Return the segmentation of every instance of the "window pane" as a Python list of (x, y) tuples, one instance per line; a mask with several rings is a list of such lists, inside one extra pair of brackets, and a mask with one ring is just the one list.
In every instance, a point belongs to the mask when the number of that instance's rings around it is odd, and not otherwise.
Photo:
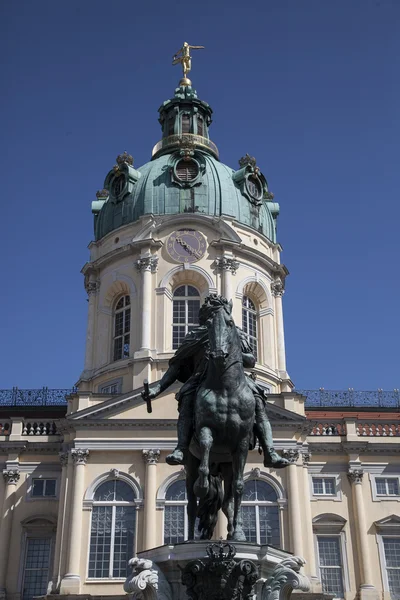
[(184, 285), (179, 287), (175, 290), (173, 295), (177, 297), (187, 296), (186, 295), (185, 291), (185, 287)]
[(266, 482), (265, 481), (255, 480), (256, 496), (257, 501), (262, 501), (277, 502), (277, 496), (276, 492), (273, 487)]
[(45, 483), (45, 496), (55, 497), (56, 485), (56, 480), (54, 479), (47, 479)]
[(178, 480), (170, 485), (167, 490), (165, 498), (167, 500), (184, 501), (187, 499), (186, 494), (186, 484), (185, 480)]
[(200, 307), (200, 301), (198, 300), (188, 300), (187, 305), (188, 303), (188, 323), (194, 324), (198, 323), (198, 319)]
[(333, 537), (319, 537), (318, 542), (319, 558), (322, 586), (324, 592), (335, 594), (335, 597), (342, 598), (344, 597), (344, 592), (342, 576), (342, 568), (339, 544), (339, 538)]
[(35, 596), (46, 595), (49, 579), (50, 555), (51, 545), (51, 538), (28, 538), (27, 543), (27, 547), (24, 571), (23, 600), (31, 600)]
[(385, 552), (386, 564), (387, 568), (400, 568), (400, 538), (383, 538)]
[(259, 513), (260, 527), (260, 543), (272, 545), (278, 547), (280, 546), (280, 535), (279, 514), (279, 510), (277, 506), (258, 506)]
[(115, 528), (114, 545), (113, 568), (113, 577), (126, 577), (128, 574), (128, 562), (132, 556), (134, 549), (134, 540), (135, 530), (136, 510), (134, 506), (116, 506), (115, 515)]
[(123, 334), (123, 315), (124, 315), (123, 311), (115, 314), (115, 336), (118, 336)]
[(376, 478), (376, 484), (377, 494), (382, 495), (386, 495), (386, 486), (385, 479), (383, 478)]
[(135, 498), (135, 494), (133, 489), (130, 485), (125, 482), (118, 480), (114, 481), (115, 487), (115, 500), (117, 501), (134, 502)]
[(255, 501), (256, 499), (256, 481), (254, 480), (250, 480), (246, 482), (245, 481), (243, 496), (242, 500), (245, 501)]
[(186, 506), (182, 505), (166, 505), (165, 508), (164, 533), (164, 544), (175, 544), (184, 541), (185, 534), (184, 527)]
[(194, 287), (190, 285), (188, 285), (187, 288), (188, 292), (187, 295), (190, 296), (199, 296), (199, 294), (198, 290)]
[(109, 578), (111, 540), (112, 514), (112, 506), (93, 506), (92, 519), (90, 542), (89, 567), (88, 577), (105, 578)]
[(32, 492), (32, 496), (37, 497), (43, 496), (44, 494), (44, 480), (40, 479), (33, 479)]
[(390, 478), (392, 479), (387, 479), (387, 486), (388, 494), (391, 495), (399, 495), (399, 486), (398, 479), (396, 478)]
[(97, 501), (110, 501), (110, 502), (114, 500), (114, 481), (110, 480), (105, 482), (98, 487), (94, 495), (94, 500)]
[(122, 359), (122, 337), (121, 337), (114, 339), (114, 360), (119, 360), (121, 357)]
[(252, 542), (257, 543), (256, 517), (256, 506), (244, 506), (242, 505), (241, 509), (242, 513), (243, 523), (243, 530), (245, 534), (247, 542)]
[(335, 479), (333, 478), (326, 478), (324, 479), (325, 489), (325, 494), (330, 495), (334, 495), (335, 493)]
[(313, 478), (313, 493), (316, 494), (323, 494), (323, 480), (320, 478)]

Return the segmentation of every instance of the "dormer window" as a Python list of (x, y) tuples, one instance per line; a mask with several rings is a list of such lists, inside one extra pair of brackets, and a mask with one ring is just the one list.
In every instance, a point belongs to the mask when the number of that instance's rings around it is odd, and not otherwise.
[(258, 177), (254, 175), (252, 175), (248, 177), (247, 181), (247, 185), (248, 193), (254, 198), (258, 200), (262, 199), (262, 186), (260, 181)]
[(195, 180), (199, 172), (199, 168), (198, 163), (194, 160), (186, 160), (182, 159), (177, 163), (175, 168), (176, 170), (176, 175), (179, 180), (183, 182), (190, 182)]

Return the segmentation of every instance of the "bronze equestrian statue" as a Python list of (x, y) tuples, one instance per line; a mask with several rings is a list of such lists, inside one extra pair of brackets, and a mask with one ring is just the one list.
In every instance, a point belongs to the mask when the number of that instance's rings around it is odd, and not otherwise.
[[(199, 325), (187, 335), (171, 360), (167, 371), (158, 384), (142, 393), (146, 401), (157, 396), (178, 379), (184, 384), (177, 395), (179, 415), (178, 424), (178, 444), (174, 451), (165, 459), (170, 465), (185, 464), (187, 474), (186, 481), (188, 499), (189, 539), (194, 539), (195, 518), (199, 516), (199, 528), (202, 540), (211, 538), (217, 519), (218, 510), (221, 506), (228, 520), (228, 540), (245, 541), (241, 520), (240, 507), (243, 490), (243, 474), (249, 448), (253, 448), (257, 437), (264, 453), (264, 466), (278, 468), (287, 467), (288, 461), (277, 454), (273, 447), (272, 431), (265, 409), (264, 390), (245, 374), (244, 368), (254, 368), (255, 359), (245, 334), (235, 326), (232, 317), (232, 303), (213, 293), (205, 301), (199, 312)], [(201, 500), (197, 507), (197, 496)], [(224, 480), (224, 493), (221, 489)]]

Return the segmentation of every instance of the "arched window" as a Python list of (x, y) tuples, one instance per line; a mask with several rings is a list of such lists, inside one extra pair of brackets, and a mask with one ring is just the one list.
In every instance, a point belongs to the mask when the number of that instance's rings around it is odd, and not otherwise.
[(242, 299), (242, 328), (247, 336), (249, 343), (252, 348), (256, 361), (258, 357), (257, 324), (257, 313), (255, 305), (253, 301), (249, 297), (244, 295)]
[(181, 127), (181, 134), (190, 133), (190, 116), (188, 113), (184, 113), (182, 114)]
[(114, 314), (114, 325), (113, 348), (113, 359), (114, 361), (129, 357), (130, 347), (130, 325), (131, 319), (130, 296), (123, 296), (118, 301), (115, 307)]
[(136, 520), (135, 493), (132, 487), (123, 481), (114, 479), (103, 483), (96, 489), (93, 500), (93, 504), (91, 528), (88, 578), (125, 578), (128, 573), (128, 562), (135, 550), (134, 545), (135, 538)]
[(200, 295), (198, 290), (192, 285), (181, 285), (174, 291), (173, 298), (173, 349), (177, 349), (187, 333), (191, 331), (194, 327), (198, 326), (198, 318), (200, 307)]
[[(182, 542), (187, 539), (188, 531), (187, 503), (186, 484), (185, 480), (179, 479), (168, 486), (165, 497), (164, 532), (164, 544), (172, 544)], [(195, 532), (195, 536), (197, 540), (197, 521), (196, 519)]]
[(278, 499), (277, 494), (273, 487), (265, 481), (259, 480), (248, 480), (244, 486), (242, 505), (243, 528), (248, 542), (271, 545), (276, 547), (280, 547), (280, 533)]
[(197, 134), (200, 136), (204, 136), (204, 126), (203, 117), (200, 115), (198, 115), (197, 118)]

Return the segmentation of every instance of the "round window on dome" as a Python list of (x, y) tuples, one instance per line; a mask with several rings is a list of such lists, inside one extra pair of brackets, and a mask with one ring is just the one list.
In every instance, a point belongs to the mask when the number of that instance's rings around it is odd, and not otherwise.
[(176, 175), (179, 180), (183, 182), (190, 182), (195, 180), (198, 175), (199, 171), (199, 166), (196, 161), (191, 159), (187, 160), (181, 159), (176, 165), (175, 169)]
[(262, 186), (260, 181), (258, 177), (252, 175), (248, 177), (247, 182), (247, 188), (250, 195), (254, 198), (258, 200), (262, 198)]

